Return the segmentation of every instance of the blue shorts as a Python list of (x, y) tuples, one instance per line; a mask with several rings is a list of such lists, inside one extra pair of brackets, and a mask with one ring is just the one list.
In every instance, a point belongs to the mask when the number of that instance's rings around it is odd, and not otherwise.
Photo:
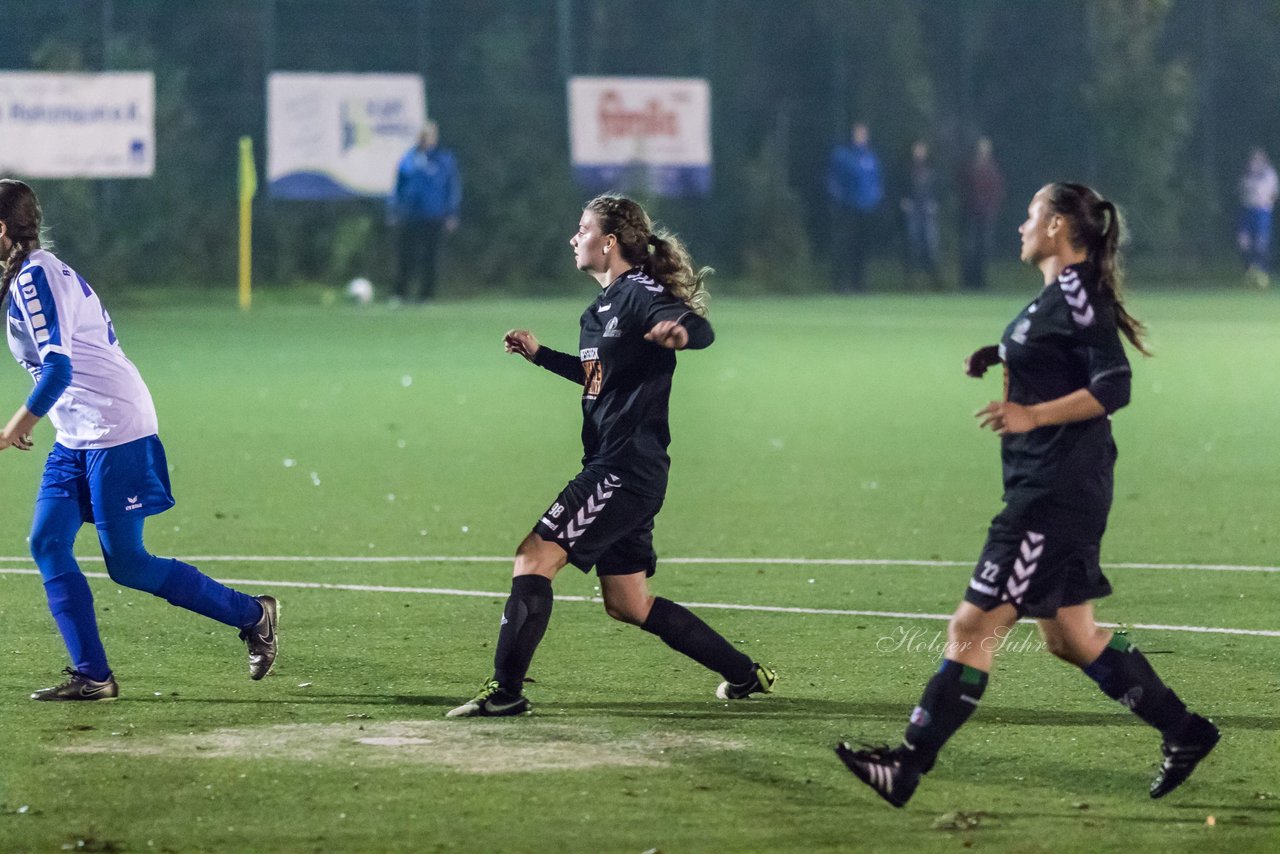
[(164, 512), (176, 503), (171, 493), (166, 456), (158, 436), (154, 435), (106, 449), (73, 450), (55, 443), (48, 457), (36, 499), (72, 499), (78, 503), (82, 520), (87, 523), (102, 523), (130, 515), (149, 516)]

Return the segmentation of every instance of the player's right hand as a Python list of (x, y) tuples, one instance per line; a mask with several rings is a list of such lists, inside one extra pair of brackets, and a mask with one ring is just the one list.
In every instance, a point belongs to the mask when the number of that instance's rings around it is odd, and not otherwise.
[(503, 340), (505, 352), (519, 355), (532, 362), (540, 346), (535, 336), (527, 330), (513, 329), (506, 333)]
[(24, 451), (32, 449), (34, 443), (32, 437), (28, 434), (22, 434), (10, 436), (0, 430), (0, 451), (11, 446)]
[(978, 378), (982, 377), (991, 366), (1002, 361), (999, 354), (999, 348), (995, 345), (979, 348), (964, 360), (964, 371), (967, 376)]

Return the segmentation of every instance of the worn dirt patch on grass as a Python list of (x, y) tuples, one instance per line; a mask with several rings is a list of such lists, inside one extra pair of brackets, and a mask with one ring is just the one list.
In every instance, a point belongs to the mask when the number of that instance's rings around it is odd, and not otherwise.
[(139, 734), (57, 749), (64, 753), (97, 753), (182, 759), (215, 758), (267, 758), (313, 762), (435, 765), (471, 774), (514, 773), (611, 767), (661, 767), (682, 754), (741, 749), (743, 743), (713, 735), (665, 732), (620, 737), (601, 728), (525, 722), (364, 721), (340, 724), (301, 724), (217, 729), (202, 733), (147, 737)]

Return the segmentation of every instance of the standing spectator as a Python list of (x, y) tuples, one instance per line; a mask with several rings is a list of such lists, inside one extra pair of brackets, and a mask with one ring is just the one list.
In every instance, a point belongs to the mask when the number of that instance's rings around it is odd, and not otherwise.
[(1276, 172), (1264, 150), (1256, 147), (1252, 152), (1247, 168), (1240, 181), (1241, 213), (1237, 236), (1238, 244), (1246, 269), (1247, 278), (1260, 288), (1269, 286), (1269, 263), (1273, 208), (1280, 190)]
[(1005, 194), (1005, 179), (993, 154), (991, 139), (984, 136), (977, 139), (972, 160), (967, 164), (961, 176), (962, 202), (962, 257), (961, 284), (965, 289), (976, 290), (984, 288), (987, 283), (987, 260), (993, 249), (995, 225)]
[(850, 143), (838, 145), (832, 151), (827, 175), (828, 193), (833, 202), (832, 235), (835, 289), (842, 294), (864, 291), (866, 258), (874, 226), (875, 215), (883, 198), (883, 183), (880, 161), (870, 146), (869, 129), (865, 123), (858, 122), (852, 125)]
[(900, 199), (900, 207), (904, 220), (906, 242), (905, 251), (905, 265), (907, 280), (914, 289), (916, 274), (921, 271), (928, 277), (930, 288), (938, 291), (942, 285), (938, 266), (939, 240), (938, 217), (939, 204), (936, 171), (930, 162), (928, 144), (917, 140), (913, 145), (908, 180), (907, 194)]
[[(462, 189), (457, 163), (452, 152), (438, 145), (439, 131), (437, 122), (428, 120), (423, 126), (418, 143), (403, 156), (398, 167), (393, 194), (388, 201), (388, 217), (399, 229), (399, 261), (394, 295), (407, 302), (431, 300), (435, 294), (441, 232), (453, 233), (457, 228)], [(411, 283), (416, 275), (421, 282), (416, 292)]]

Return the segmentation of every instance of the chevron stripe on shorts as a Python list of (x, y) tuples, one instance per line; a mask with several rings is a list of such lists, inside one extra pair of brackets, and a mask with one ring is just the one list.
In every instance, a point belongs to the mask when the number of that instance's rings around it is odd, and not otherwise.
[(569, 547), (573, 546), (581, 535), (591, 526), (621, 483), (620, 479), (614, 475), (608, 475), (597, 487), (593, 495), (589, 495), (586, 501), (574, 516), (566, 524), (559, 536)]
[(1019, 554), (1015, 559), (1012, 571), (1006, 581), (1002, 599), (1020, 605), (1030, 585), (1032, 577), (1037, 569), (1038, 562), (1045, 549), (1045, 538), (1043, 534), (1031, 531), (1027, 531), (1019, 547)]

